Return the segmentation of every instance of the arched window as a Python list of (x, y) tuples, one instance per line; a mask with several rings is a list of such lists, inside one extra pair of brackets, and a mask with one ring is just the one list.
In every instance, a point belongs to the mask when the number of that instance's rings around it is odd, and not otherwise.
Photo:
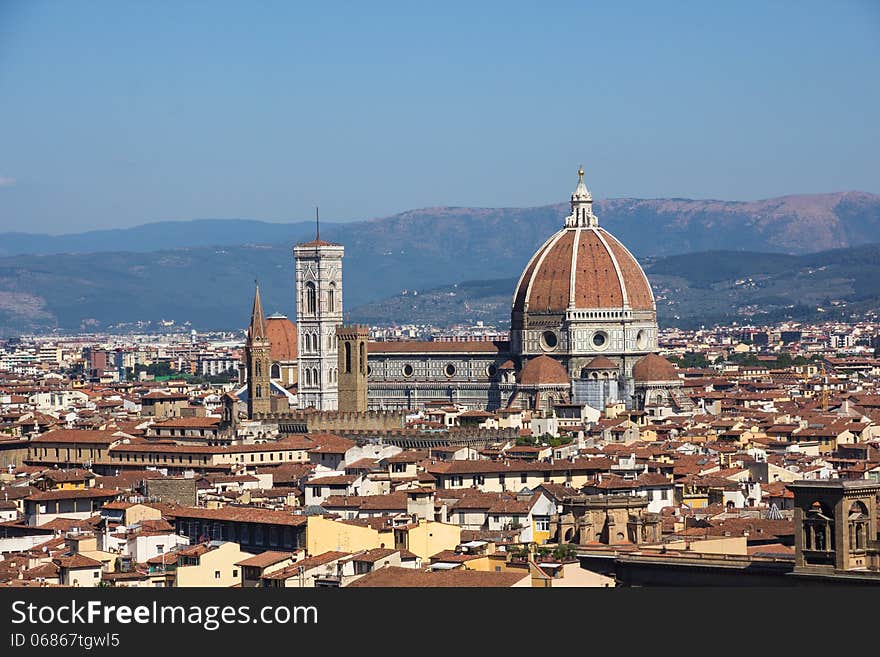
[(305, 290), (306, 313), (313, 315), (317, 313), (317, 293), (315, 283), (310, 281), (311, 282), (306, 283)]
[(366, 346), (364, 342), (361, 342), (359, 346), (359, 363), (361, 375), (366, 373), (367, 360), (366, 353)]
[(256, 360), (254, 365), (255, 369), (255, 376), (257, 377), (261, 377), (262, 375), (262, 369), (261, 362), (260, 360)]
[(303, 372), (303, 386), (306, 387), (310, 386), (310, 370), (306, 369)]
[(317, 368), (313, 368), (312, 373), (313, 380), (313, 384), (316, 386), (320, 386), (321, 382), (320, 378), (319, 377), (319, 373)]
[(344, 343), (345, 361), (345, 373), (352, 373), (351, 357), (352, 359), (351, 347), (351, 343), (347, 341)]
[(851, 504), (848, 517), (849, 525), (849, 537), (850, 549), (861, 550), (866, 549), (867, 538), (869, 526), (869, 516), (867, 507), (861, 501), (856, 501)]
[(336, 287), (334, 282), (329, 283), (328, 296), (328, 310), (333, 313), (336, 309)]
[(262, 386), (257, 384), (256, 389), (255, 397), (259, 399), (260, 398), (262, 398)]
[(271, 378), (276, 379), (281, 379), (281, 369), (279, 363), (275, 363), (271, 365), (271, 370), (270, 374)]

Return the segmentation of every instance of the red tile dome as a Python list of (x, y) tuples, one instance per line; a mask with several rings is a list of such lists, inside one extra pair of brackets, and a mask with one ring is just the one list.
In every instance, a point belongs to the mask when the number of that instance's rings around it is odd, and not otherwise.
[(519, 381), (520, 385), (544, 385), (553, 384), (566, 385), (570, 383), (570, 379), (566, 370), (557, 360), (545, 355), (541, 355), (531, 359), (525, 365), (520, 374)]
[(677, 381), (679, 378), (675, 366), (669, 361), (661, 356), (651, 353), (641, 358), (634, 364), (632, 372), (633, 378), (636, 382), (646, 382)]
[(617, 369), (618, 365), (610, 359), (604, 356), (596, 356), (583, 368), (589, 370)]
[(513, 311), (562, 312), (571, 307), (582, 309), (614, 309), (655, 310), (653, 294), (645, 274), (633, 255), (615, 238), (601, 227), (567, 226), (552, 236), (533, 256), (522, 275), (514, 297)]
[(266, 333), (270, 343), (270, 356), (272, 360), (277, 362), (292, 361), (297, 359), (297, 326), (284, 315), (271, 315), (265, 320)]

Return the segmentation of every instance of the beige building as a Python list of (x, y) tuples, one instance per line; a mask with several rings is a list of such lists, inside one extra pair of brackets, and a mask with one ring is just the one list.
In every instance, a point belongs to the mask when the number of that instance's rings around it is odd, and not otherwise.
[(235, 466), (252, 468), (289, 463), (303, 463), (309, 460), (308, 450), (314, 446), (313, 442), (301, 436), (295, 435), (282, 440), (263, 443), (240, 445), (181, 445), (170, 442), (151, 442), (120, 444), (110, 450), (109, 461), (114, 467), (137, 469), (148, 467), (167, 468), (171, 474), (188, 470), (230, 470)]
[(306, 530), (307, 550), (311, 556), (332, 551), (358, 552), (376, 548), (382, 548), (407, 550), (425, 560), (431, 555), (441, 551), (453, 549), (460, 542), (461, 528), (455, 525), (423, 520), (416, 523), (401, 524), (397, 526), (388, 525), (381, 520), (377, 522), (353, 520), (333, 520), (320, 516), (309, 516)]
[(242, 551), (238, 543), (230, 542), (225, 542), (215, 547), (208, 547), (202, 544), (180, 550), (178, 554), (178, 565), (174, 573), (174, 587), (231, 587), (241, 584), (241, 567), (238, 563), (253, 555)]
[(54, 563), (58, 566), (60, 583), (64, 586), (77, 587), (94, 587), (100, 585), (103, 566), (102, 562), (80, 554), (53, 559)]

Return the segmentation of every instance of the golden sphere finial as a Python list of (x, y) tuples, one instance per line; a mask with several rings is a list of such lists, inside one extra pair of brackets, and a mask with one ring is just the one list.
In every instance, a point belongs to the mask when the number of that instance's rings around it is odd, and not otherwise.
[(584, 173), (584, 171), (582, 165), (579, 164), (578, 172), (579, 180), (581, 180), (582, 181)]

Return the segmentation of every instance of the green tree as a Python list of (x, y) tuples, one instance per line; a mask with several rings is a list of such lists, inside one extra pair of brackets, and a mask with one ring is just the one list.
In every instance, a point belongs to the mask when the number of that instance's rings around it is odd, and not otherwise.
[(673, 356), (668, 359), (680, 368), (707, 368), (710, 364), (705, 355), (693, 352), (688, 352), (681, 356)]
[(561, 561), (569, 560), (575, 557), (577, 552), (576, 546), (572, 544), (559, 544), (553, 551), (553, 557)]

